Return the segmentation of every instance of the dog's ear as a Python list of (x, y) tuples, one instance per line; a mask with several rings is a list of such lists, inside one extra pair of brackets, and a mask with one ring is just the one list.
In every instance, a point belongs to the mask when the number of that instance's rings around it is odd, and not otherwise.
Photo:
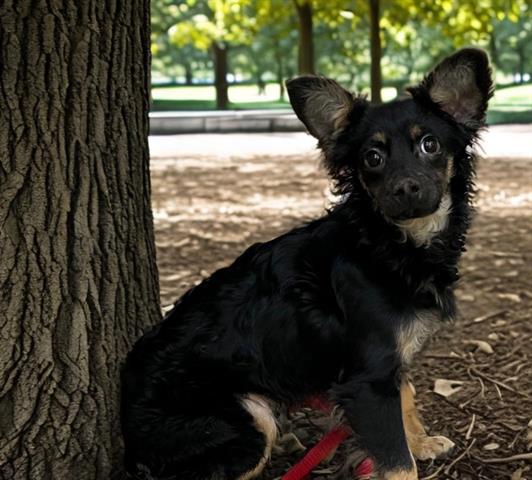
[(335, 133), (347, 125), (349, 116), (354, 104), (353, 95), (333, 80), (324, 77), (309, 75), (305, 75), (287, 81), (286, 85), (291, 104), (297, 116), (307, 128), (310, 134), (317, 138), (322, 146), (326, 145), (333, 137)]
[(484, 125), (488, 101), (493, 94), (493, 88), (490, 65), (487, 54), (482, 50), (474, 48), (465, 48), (444, 59), (428, 74), (418, 87), (410, 90), (413, 95), (421, 93), (427, 94), (438, 107), (450, 115), (459, 123), (475, 129)]

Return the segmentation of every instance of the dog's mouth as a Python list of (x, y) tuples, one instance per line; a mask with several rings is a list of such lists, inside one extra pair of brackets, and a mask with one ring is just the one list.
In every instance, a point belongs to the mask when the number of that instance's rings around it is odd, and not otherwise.
[(450, 213), (451, 205), (451, 200), (449, 195), (445, 193), (435, 207), (425, 212), (421, 215), (405, 215), (399, 216), (393, 219), (395, 224), (399, 226), (407, 226), (411, 225), (425, 222), (429, 222), (436, 217), (440, 217), (444, 218)]
[(438, 201), (427, 204), (410, 205), (400, 208), (393, 208), (386, 212), (387, 216), (395, 223), (425, 218), (430, 216), (437, 212), (441, 205), (443, 200), (442, 196)]
[(434, 206), (430, 208), (411, 208), (391, 218), (395, 221), (399, 222), (411, 220), (427, 218), (434, 214), (439, 208), (441, 201)]

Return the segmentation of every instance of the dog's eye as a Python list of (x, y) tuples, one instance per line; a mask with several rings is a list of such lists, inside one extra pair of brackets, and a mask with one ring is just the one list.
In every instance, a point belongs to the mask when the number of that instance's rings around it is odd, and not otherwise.
[(422, 139), (420, 143), (422, 152), (426, 154), (434, 154), (438, 152), (440, 148), (439, 142), (438, 142), (437, 138), (432, 135), (425, 135)]
[(365, 154), (364, 159), (364, 161), (367, 167), (374, 169), (382, 165), (384, 161), (384, 160), (381, 154), (376, 150), (370, 150)]

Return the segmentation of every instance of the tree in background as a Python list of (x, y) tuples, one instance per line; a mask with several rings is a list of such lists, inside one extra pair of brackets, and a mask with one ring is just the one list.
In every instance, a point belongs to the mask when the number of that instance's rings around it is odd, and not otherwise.
[(518, 82), (530, 81), (532, 76), (532, 9), (526, 9), (523, 5), (520, 14), (512, 18), (502, 18), (500, 21), (494, 22), (490, 37), (490, 48), (492, 57), (495, 61), (498, 68), (505, 73), (511, 74), (516, 77)]
[(299, 74), (311, 74), (315, 73), (314, 62), (314, 48), (313, 25), (313, 6), (311, 0), (293, 0), (295, 8), (297, 13), (299, 37), (298, 62), (298, 70)]
[(380, 24), (380, 0), (369, 0), (370, 12), (370, 46), (371, 68), (371, 101), (374, 103), (381, 103), (382, 101), (381, 95), (382, 85), (381, 59), (382, 55)]
[[(530, 0), (493, 0), (488, 2), (443, 0), (436, 2), (377, 0), (352, 1), (344, 0), (153, 0), (154, 4), (171, 3), (180, 13), (172, 19), (172, 45), (190, 49), (190, 55), (183, 55), (181, 60), (174, 54), (175, 61), (185, 64), (184, 57), (194, 58), (193, 52), (215, 50), (221, 59), (217, 64), (217, 93), (222, 99), (227, 96), (227, 58), (234, 62), (242, 78), (253, 80), (260, 86), (267, 79), (275, 79), (281, 86), (283, 79), (294, 74), (294, 63), (299, 73), (317, 72), (338, 78), (360, 89), (370, 86), (372, 101), (379, 102), (382, 86), (392, 86), (400, 90), (424, 71), (438, 58), (461, 46), (474, 44), (489, 47), (495, 64), (506, 72), (520, 72), (516, 78), (526, 79), (530, 53)], [(295, 37), (298, 44), (297, 54), (294, 47)], [(154, 65), (160, 65), (157, 57)]]
[(207, 51), (200, 50), (191, 45), (187, 45), (177, 48), (169, 41), (168, 35), (160, 35), (153, 40), (151, 45), (152, 59), (152, 71), (159, 72), (163, 75), (169, 78), (171, 83), (176, 83), (182, 79), (185, 85), (193, 85), (196, 75), (199, 79), (207, 72), (212, 70), (212, 60)]
[[(181, 15), (180, 6), (176, 4), (174, 0), (158, 0), (152, 1), (151, 14), (151, 35), (152, 71), (162, 72), (176, 81), (178, 76), (184, 76), (186, 86), (193, 83), (194, 72), (199, 70), (202, 71), (212, 67), (208, 65), (211, 61), (209, 55), (204, 51), (196, 48), (190, 44), (186, 44), (177, 49), (171, 42), (167, 31), (177, 23)], [(187, 4), (183, 4), (185, 9), (189, 9)]]
[(3, 258), (0, 264), (0, 478), (12, 480), (107, 479), (121, 470), (122, 458), (119, 423), (119, 372), (127, 351), (144, 330), (161, 319), (150, 197), (148, 142), (149, 34), (149, 1), (65, 0), (58, 2), (3, 2), (0, 17), (0, 249)]
[(270, 72), (274, 77), (279, 86), (279, 99), (284, 101), (285, 93), (284, 81), (288, 77), (293, 76), (298, 69), (295, 61), (296, 55), (296, 47), (299, 37), (297, 33), (295, 11), (291, 3), (284, 0), (254, 0), (249, 7), (250, 14), (255, 16), (256, 21), (250, 32), (253, 40), (248, 47), (249, 53), (257, 64), (260, 63), (260, 69), (263, 74)]
[[(401, 2), (396, 2), (392, 0), (369, 0), (371, 48), (371, 95), (372, 101), (380, 102), (380, 94), (382, 87), (381, 66), (382, 58), (381, 37), (378, 32), (383, 28), (382, 21), (387, 22), (385, 27), (400, 32), (413, 21), (426, 32), (438, 35), (440, 30), (455, 48), (469, 44), (480, 44), (487, 43), (490, 32), (493, 28), (493, 19), (497, 17), (515, 19), (525, 8), (525, 3), (530, 0), (493, 0), (489, 2), (480, 2), (476, 0), (464, 0), (457, 2), (450, 0), (442, 0), (438, 2), (419, 2), (415, 0), (405, 0)], [(431, 48), (431, 35), (425, 39), (427, 48)], [(439, 57), (446, 52), (437, 52)], [(419, 36), (421, 32), (416, 30), (415, 34)], [(431, 27), (429, 31), (423, 27)]]
[(171, 41), (178, 49), (191, 44), (199, 50), (211, 50), (214, 70), (214, 83), (216, 91), (216, 104), (218, 109), (226, 109), (229, 105), (227, 76), (228, 72), (228, 51), (231, 44), (240, 44), (249, 43), (250, 39), (246, 34), (250, 27), (256, 20), (252, 17), (244, 14), (244, 9), (250, 0), (188, 0), (175, 2), (178, 14), (175, 19), (174, 25), (168, 29)]

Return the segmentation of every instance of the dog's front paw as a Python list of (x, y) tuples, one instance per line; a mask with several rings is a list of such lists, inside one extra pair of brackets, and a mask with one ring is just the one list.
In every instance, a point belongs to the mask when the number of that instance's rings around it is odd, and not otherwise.
[(412, 452), (417, 459), (422, 460), (430, 460), (446, 456), (452, 451), (455, 445), (454, 442), (443, 436), (425, 436), (421, 437), (418, 437), (411, 447)]
[(418, 480), (418, 473), (415, 467), (410, 470), (397, 470), (389, 472), (385, 472), (382, 476), (383, 480)]

